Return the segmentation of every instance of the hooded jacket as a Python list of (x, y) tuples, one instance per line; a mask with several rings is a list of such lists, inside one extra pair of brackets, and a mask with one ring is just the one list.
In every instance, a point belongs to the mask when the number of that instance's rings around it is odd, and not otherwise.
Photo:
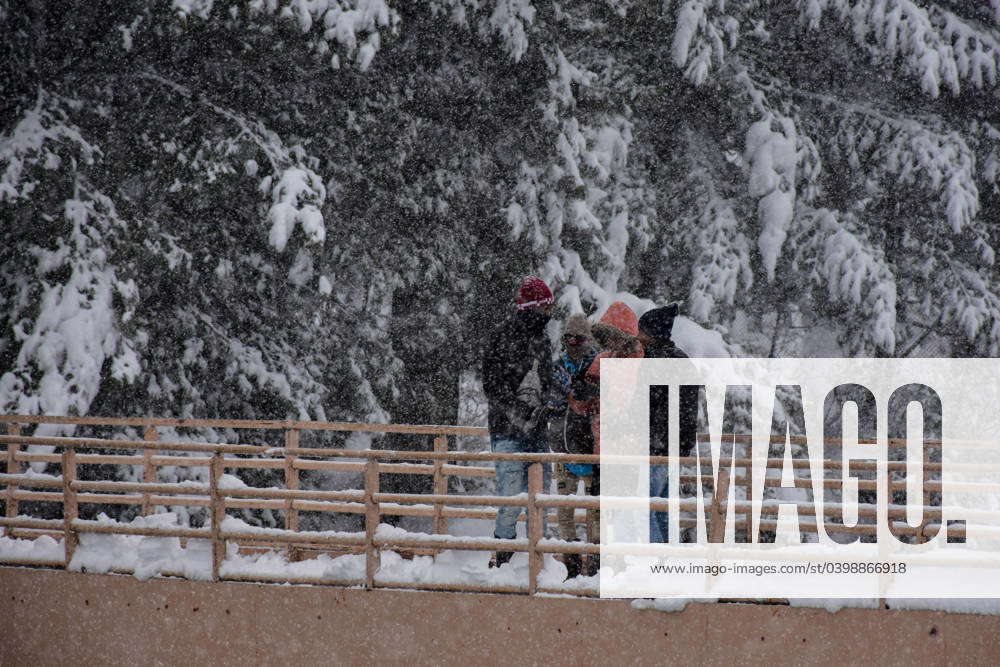
[(532, 370), (536, 371), (539, 388), (539, 405), (553, 397), (551, 346), (544, 330), (549, 318), (534, 308), (516, 312), (502, 322), (489, 338), (483, 353), (483, 386), (488, 402), (488, 423), (491, 436), (523, 438), (533, 434), (524, 432), (511, 422), (511, 412), (527, 417), (538, 405), (529, 405), (518, 399), (517, 395), (519, 387)]
[(623, 302), (614, 302), (599, 322), (591, 327), (595, 337), (605, 346), (617, 340), (631, 341), (632, 345), (629, 352), (624, 355), (613, 355), (607, 351), (603, 351), (596, 357), (588, 370), (574, 382), (574, 387), (569, 398), (569, 407), (577, 414), (590, 416), (595, 445), (594, 454), (600, 454), (600, 372), (601, 360), (607, 358), (643, 358), (644, 350), (635, 338), (638, 333), (638, 320), (634, 312)]
[(591, 329), (594, 337), (603, 351), (620, 342), (634, 339), (638, 334), (638, 319), (632, 309), (622, 302), (618, 301), (613, 303), (599, 321), (593, 325)]
[[(669, 386), (654, 385), (649, 387), (650, 441), (650, 456), (668, 456), (668, 408)], [(689, 456), (694, 448), (697, 429), (698, 404), (699, 392), (698, 387), (681, 387), (679, 401), (680, 411), (679, 430), (680, 456)], [(669, 339), (655, 339), (645, 347), (645, 358), (689, 359), (688, 355), (679, 348)]]

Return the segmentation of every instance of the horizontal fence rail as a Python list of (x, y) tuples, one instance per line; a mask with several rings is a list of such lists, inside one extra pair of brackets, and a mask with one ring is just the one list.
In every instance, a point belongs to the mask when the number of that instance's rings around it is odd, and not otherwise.
[[(82, 534), (130, 535), (210, 540), (212, 580), (310, 583), (392, 588), (515, 593), (567, 593), (596, 597), (597, 588), (546, 588), (538, 584), (544, 554), (599, 555), (600, 545), (543, 538), (551, 508), (571, 507), (577, 523), (588, 521), (582, 511), (600, 508), (598, 496), (554, 495), (544, 488), (541, 465), (529, 466), (528, 493), (515, 496), (450, 494), (449, 477), (492, 477), (495, 469), (475, 463), (505, 461), (537, 463), (600, 463), (600, 456), (555, 454), (503, 454), (449, 450), (450, 437), (488, 435), (487, 429), (475, 427), (323, 422), (13, 416), (0, 416), (7, 433), (0, 436), (6, 472), (0, 474), (0, 498), (7, 509), (0, 522), (7, 536), (26, 538), (47, 535), (63, 539), (64, 553), (61, 560), (12, 559), (6, 562), (69, 568)], [(432, 554), (446, 550), (527, 552), (528, 579), (527, 586), (387, 581), (377, 578), (383, 549)], [(752, 522), (749, 500), (727, 501), (731, 484), (751, 498), (750, 457), (735, 456), (731, 475), (723, 468), (714, 480), (712, 473), (691, 474), (695, 457), (650, 457), (650, 463), (681, 465), (681, 483), (714, 483), (717, 491), (707, 511), (709, 540), (719, 541), (729, 509), (734, 511), (736, 530), (777, 531), (778, 502), (764, 502), (759, 523)], [(306, 552), (364, 555), (365, 575), (358, 580), (222, 573), (228, 543), (245, 550), (283, 549), (292, 561)], [(205, 528), (112, 524), (79, 518), (81, 504), (135, 505), (142, 517), (154, 514), (157, 506), (205, 507), (211, 519)], [(419, 451), (334, 449), (299, 445), (302, 432), (333, 432), (430, 436), (431, 448)], [(498, 507), (522, 506), (528, 539), (512, 540), (448, 535), (448, 518), (495, 519)], [(161, 440), (159, 428), (214, 428), (282, 431), (283, 446), (270, 446)], [(906, 525), (906, 508), (892, 507), (887, 511), (897, 533), (920, 539), (940, 522), (941, 510), (928, 506), (928, 494), (940, 491), (941, 462), (924, 462), (924, 521), (917, 527)], [(813, 503), (780, 501), (798, 506), (800, 532), (876, 535), (876, 506), (859, 503), (857, 525), (819, 525)], [(142, 440), (24, 435), (22, 426), (35, 424), (142, 428)], [(300, 512), (326, 512), (364, 515), (364, 531), (356, 533), (300, 530)], [(300, 489), (300, 471), (324, 470), (362, 473), (363, 489), (335, 491)], [(229, 509), (277, 510), (283, 512), (284, 529), (226, 530), (223, 525)], [(141, 467), (142, 482), (78, 480), (80, 465), (129, 465)], [(223, 483), (226, 470), (273, 469), (282, 473), (285, 488), (260, 488)], [(426, 475), (432, 477), (432, 494), (386, 493), (379, 489), (382, 474)], [(433, 532), (386, 535), (377, 532), (383, 515), (430, 517)], [(158, 469), (167, 466), (209, 468), (208, 482), (159, 482)], [(22, 502), (60, 503), (63, 519), (40, 519), (18, 514)], [(21, 469), (30, 462), (60, 465), (61, 476), (44, 475)], [(843, 461), (824, 460), (822, 486), (839, 486), (840, 479), (826, 479), (826, 472), (841, 473)], [(962, 491), (997, 494), (1000, 485), (960, 484)], [(699, 507), (696, 497), (678, 500), (677, 508), (691, 513)], [(23, 449), (34, 444), (62, 449), (59, 453), (30, 452)], [(882, 463), (890, 472), (907, 470), (904, 460)], [(785, 458), (766, 458), (767, 468), (782, 470)], [(858, 480), (859, 491), (876, 491), (875, 480)], [(667, 511), (668, 500), (651, 500), (651, 509)], [(905, 481), (889, 481), (889, 491), (907, 489)], [(781, 478), (766, 477), (764, 487), (781, 487)], [(854, 470), (876, 470), (876, 464), (853, 463)], [(727, 441), (745, 445), (750, 441), (742, 436), (727, 436)], [(808, 460), (792, 459), (792, 468), (809, 468)], [(824, 516), (839, 514), (839, 506), (823, 506)], [(697, 521), (681, 517), (679, 526), (692, 529)], [(981, 519), (1000, 519), (1000, 512), (984, 511)], [(809, 487), (810, 479), (795, 478), (795, 487)], [(940, 442), (927, 440), (928, 447), (940, 448)]]

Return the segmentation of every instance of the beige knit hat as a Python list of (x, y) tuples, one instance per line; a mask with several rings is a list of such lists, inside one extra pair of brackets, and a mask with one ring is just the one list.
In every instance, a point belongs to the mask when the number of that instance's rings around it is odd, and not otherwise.
[(584, 314), (578, 313), (568, 317), (565, 324), (563, 335), (567, 335), (584, 336), (590, 340), (592, 337), (590, 323)]

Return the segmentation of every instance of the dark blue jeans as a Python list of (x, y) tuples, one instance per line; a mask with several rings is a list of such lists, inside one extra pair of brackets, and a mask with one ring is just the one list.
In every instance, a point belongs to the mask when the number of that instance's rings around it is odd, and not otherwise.
[[(528, 492), (528, 469), (531, 463), (515, 461), (496, 461), (495, 466), (497, 495), (510, 496)], [(491, 436), (491, 452), (496, 453), (548, 453), (547, 437), (543, 434), (533, 438), (519, 438), (505, 435), (501, 436)], [(494, 531), (495, 537), (505, 539), (514, 539), (516, 535), (516, 522), (523, 508), (519, 506), (504, 506), (499, 508)], [(543, 462), (543, 493), (550, 493), (551, 465)]]
[[(650, 497), (656, 499), (667, 499), (669, 495), (669, 465), (651, 465), (650, 470)], [(664, 543), (668, 542), (669, 524), (669, 512), (651, 511), (649, 517), (650, 543)]]

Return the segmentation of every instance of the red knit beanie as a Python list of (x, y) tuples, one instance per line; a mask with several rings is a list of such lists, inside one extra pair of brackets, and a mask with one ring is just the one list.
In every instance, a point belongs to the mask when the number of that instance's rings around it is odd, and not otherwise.
[(529, 276), (524, 278), (520, 287), (517, 299), (517, 306), (518, 310), (525, 310), (550, 305), (554, 303), (554, 297), (549, 287), (542, 279), (535, 276)]

